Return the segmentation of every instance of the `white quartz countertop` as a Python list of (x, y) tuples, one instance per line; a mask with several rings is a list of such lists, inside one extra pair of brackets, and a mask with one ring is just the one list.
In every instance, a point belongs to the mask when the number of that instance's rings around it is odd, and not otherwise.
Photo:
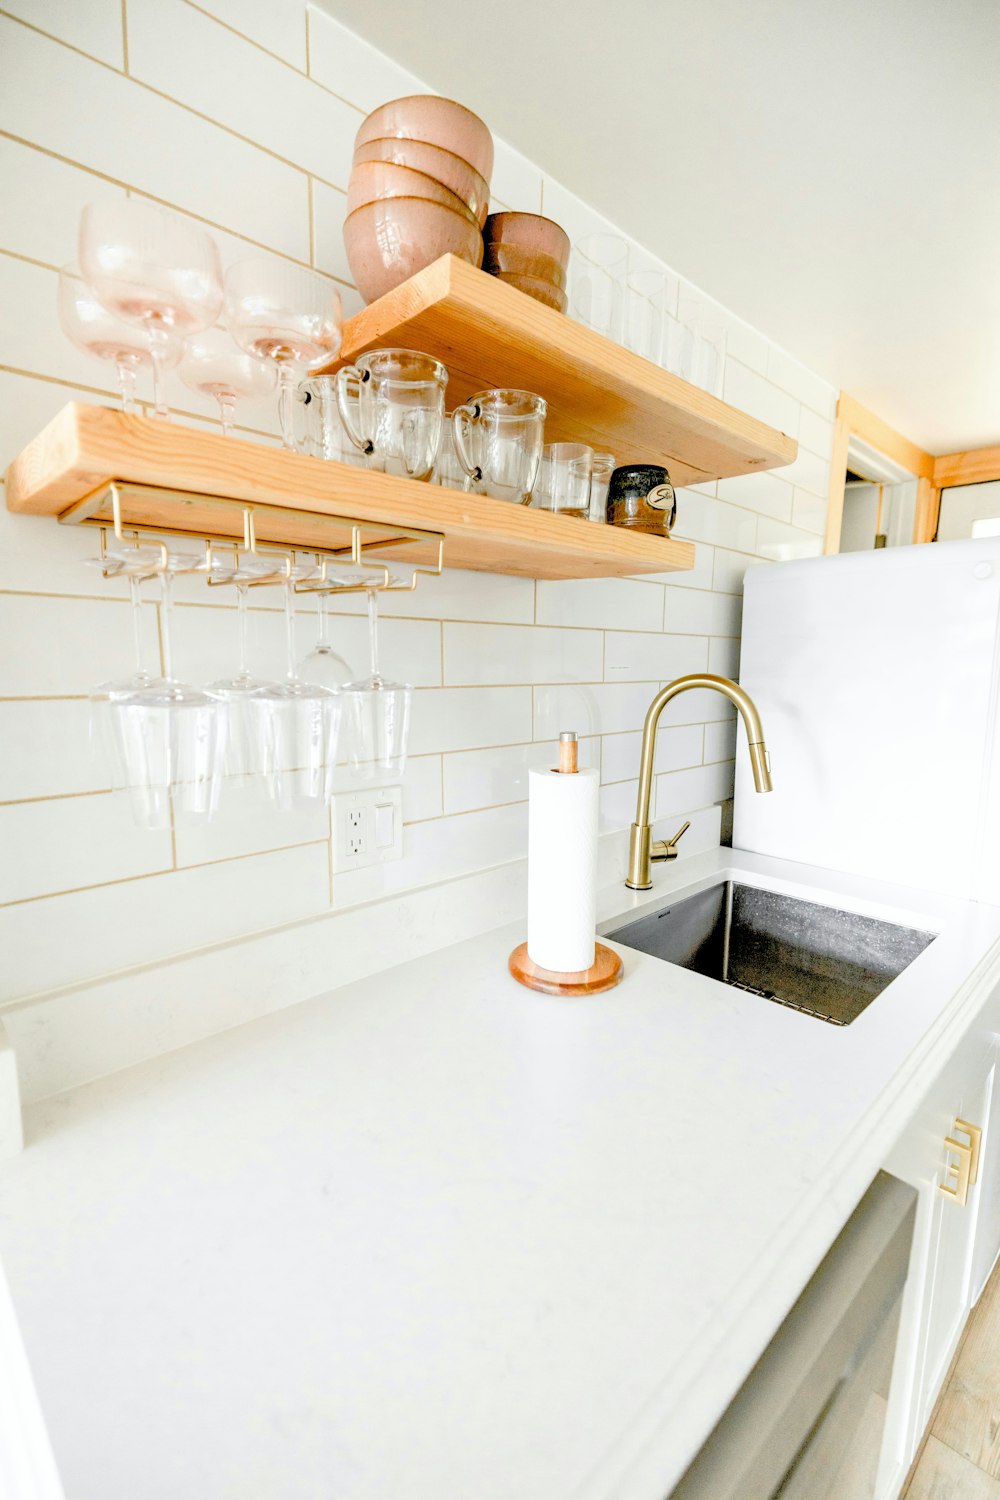
[(610, 920), (657, 907), (666, 895), (731, 870), (751, 881), (934, 930), (940, 937), (851, 1027), (837, 1028), (623, 948), (627, 979), (610, 994), (572, 1002), (530, 993), (507, 976), (506, 956), (524, 933), (510, 927), (435, 953), (33, 1107), (26, 1153), (0, 1170), (0, 1251), (69, 1500), (663, 1500), (798, 1294), (962, 1033), (994, 977), (1000, 908), (946, 900), (723, 849), (658, 869), (652, 895), (604, 892), (601, 912)]

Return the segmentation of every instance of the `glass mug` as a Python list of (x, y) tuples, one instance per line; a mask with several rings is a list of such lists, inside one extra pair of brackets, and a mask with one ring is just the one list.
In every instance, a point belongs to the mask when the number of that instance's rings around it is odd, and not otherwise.
[(530, 504), (543, 446), (546, 403), (541, 397), (527, 391), (499, 389), (477, 393), (467, 403), (456, 408), (451, 417), (455, 451), (460, 465), (471, 481), (472, 491), (521, 504)]
[(431, 356), (404, 349), (376, 350), (359, 356), (355, 364), (343, 367), (337, 374), (337, 404), (346, 435), (356, 448), (369, 456), (369, 468), (421, 481), (429, 478), (437, 455), (444, 421), (444, 394), (448, 376), (445, 366)]
[(533, 496), (535, 507), (586, 520), (589, 515), (594, 452), (587, 444), (563, 442), (544, 446)]
[[(320, 375), (305, 380), (297, 387), (294, 426), (296, 450), (306, 455), (363, 467), (369, 467), (369, 457), (347, 438), (339, 415), (336, 376)], [(357, 419), (359, 386), (356, 380), (350, 387), (347, 397), (352, 415)]]

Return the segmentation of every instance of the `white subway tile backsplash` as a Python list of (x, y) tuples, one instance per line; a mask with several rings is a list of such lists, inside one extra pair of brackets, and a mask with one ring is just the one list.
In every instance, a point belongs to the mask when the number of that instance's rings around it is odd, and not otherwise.
[(767, 375), (768, 341), (758, 332), (737, 318), (730, 318), (727, 326), (726, 353), (746, 367), (761, 375)]
[(0, 96), (0, 129), (195, 214), (305, 262), (309, 252), (307, 179), (304, 174), (182, 107), (11, 20), (0, 18), (0, 54), (5, 58), (5, 84)]
[(822, 458), (800, 447), (797, 459), (784, 471), (797, 488), (806, 490), (820, 498), (826, 497), (829, 485), (830, 458)]
[(825, 531), (828, 500), (801, 489), (795, 489), (791, 521), (795, 526), (819, 536), (823, 536)]
[[(654, 768), (659, 773), (701, 764), (703, 752), (703, 727), (700, 723), (678, 726), (669, 724), (662, 718), (657, 734), (654, 756)], [(641, 733), (630, 733), (605, 735), (602, 740), (602, 782), (606, 784), (635, 778), (638, 772), (641, 744)]]
[(753, 371), (727, 355), (725, 366), (723, 395), (726, 402), (739, 408), (786, 433), (794, 435), (798, 431), (799, 413), (799, 401), (776, 384)]
[[(105, 393), (104, 401), (111, 405), (116, 387), (113, 364), (83, 352), (69, 341), (59, 325), (57, 307), (58, 277), (56, 271), (0, 253), (0, 303), (5, 309), (3, 329), (0, 339), (0, 358), (6, 366), (40, 375), (48, 374), (61, 381), (89, 386)], [(70, 248), (67, 259), (74, 255)]]
[[(100, 682), (129, 678), (136, 669), (129, 607), (124, 600), (96, 600), (22, 594), (0, 594), (0, 640), (17, 643), (17, 649), (0, 652), (0, 697), (83, 697)], [(154, 611), (144, 611), (143, 629), (147, 661), (158, 661)]]
[(821, 457), (828, 463), (832, 449), (834, 425), (832, 419), (819, 415), (806, 405), (802, 407), (798, 439), (800, 446)]
[[(444, 811), (449, 814), (525, 800), (528, 796), (528, 772), (532, 769), (546, 769), (557, 761), (555, 745), (547, 741), (536, 743), (457, 753), (444, 756)], [(601, 741), (595, 737), (580, 740), (578, 754), (580, 768), (599, 768)]]
[(674, 591), (668, 588), (664, 629), (672, 634), (738, 636), (741, 628), (742, 604), (737, 596), (701, 590)]
[(197, 0), (200, 7), (257, 44), (280, 57), (302, 72), (306, 66), (306, 18), (301, 0)]
[(109, 774), (90, 739), (90, 704), (80, 700), (22, 700), (0, 702), (0, 802), (49, 797), (110, 789)]
[(439, 817), (443, 811), (442, 796), (442, 784), (443, 780), (442, 757), (437, 754), (408, 758), (402, 782), (404, 824)]
[[(440, 577), (426, 576), (419, 578), (416, 590), (387, 593), (381, 602), (380, 616), (467, 620), (490, 623), (530, 623), (534, 620), (535, 583), (531, 579), (451, 569), (446, 569)], [(354, 594), (331, 598), (331, 612), (364, 613), (364, 603)]]
[[(713, 588), (721, 592), (741, 595), (743, 590), (743, 581), (747, 568), (753, 563), (754, 559), (744, 554), (718, 549), (715, 553), (713, 576)], [(758, 527), (758, 538), (762, 527), (768, 523), (762, 519)]]
[(487, 625), (447, 622), (444, 626), (444, 680), (446, 685), (469, 685), (590, 681), (600, 681), (602, 677), (603, 639), (600, 631), (521, 626)]
[(470, 687), (420, 690), (414, 696), (410, 736), (410, 751), (413, 755), (527, 742), (531, 737), (532, 709), (532, 688), (525, 686), (512, 687)]
[(309, 846), (93, 888), (0, 908), (0, 949), (5, 957), (0, 969), (0, 1003), (43, 992), (116, 970), (151, 962), (320, 913), (330, 908), (329, 854), (326, 845)]
[(126, 798), (108, 793), (5, 804), (0, 809), (0, 903), (19, 902), (37, 896), (114, 881), (120, 881), (169, 869), (172, 863), (170, 830), (151, 831), (135, 827)]
[(728, 721), (706, 725), (704, 733), (704, 761), (706, 765), (721, 761), (733, 761), (736, 755), (737, 725), (735, 716)]
[(236, 858), (301, 844), (323, 842), (329, 839), (329, 812), (323, 801), (303, 801), (290, 808), (281, 807), (261, 794), (260, 790), (249, 790), (238, 782), (227, 781), (220, 796), (219, 808), (211, 820), (188, 826), (181, 824), (175, 830), (176, 865), (180, 867)]
[(820, 536), (804, 530), (799, 527), (765, 519), (760, 522), (758, 548), (761, 558), (779, 561), (818, 556), (822, 553), (822, 540)]
[(718, 497), (735, 505), (744, 507), (760, 515), (766, 515), (782, 520), (789, 520), (791, 516), (793, 486), (791, 481), (783, 477), (785, 470), (778, 470), (723, 479), (718, 482)]
[(640, 728), (650, 701), (659, 683), (658, 678), (645, 683), (631, 683), (536, 687), (534, 691), (534, 739), (554, 741), (563, 730), (573, 730), (580, 736), (612, 733)]
[(123, 13), (121, 0), (5, 0), (4, 10), (45, 32), (117, 69), (122, 69), (124, 58), (123, 33)]
[(346, 192), (314, 179), (311, 183), (313, 216), (313, 262), (316, 268), (346, 283), (353, 280), (343, 241), (343, 224), (346, 214)]
[(410, 72), (371, 45), (365, 42), (323, 10), (309, 3), (306, 7), (309, 29), (309, 73), (314, 80), (358, 108), (356, 129), (364, 115), (386, 101), (415, 94), (433, 92)]
[(333, 887), (334, 907), (341, 908), (373, 900), (418, 886), (491, 866), (523, 859), (527, 845), (527, 803), (517, 803), (409, 825), (404, 831), (402, 860), (334, 876)]
[(84, 207), (96, 198), (125, 197), (125, 192), (91, 173), (69, 165), (25, 144), (0, 136), (0, 178), (3, 182), (6, 211), (0, 224), (0, 249), (58, 267), (77, 259), (77, 235), (80, 216)]
[(355, 110), (299, 73), (180, 0), (127, 0), (130, 75), (305, 170), (346, 188), (358, 118)]
[(754, 513), (737, 505), (733, 505), (691, 489), (680, 491), (678, 503), (678, 520), (673, 534), (679, 539), (722, 546), (745, 552), (753, 552), (756, 544), (756, 517)]
[(740, 644), (739, 639), (721, 638), (713, 638), (709, 643), (708, 669), (711, 673), (737, 680), (739, 676)]
[(734, 764), (728, 761), (695, 768), (664, 773), (655, 777), (655, 817), (660, 818), (715, 804), (733, 796)]
[(776, 346), (769, 345), (767, 377), (791, 396), (823, 417), (831, 419), (834, 413), (836, 398), (836, 389)]
[(614, 578), (595, 580), (541, 581), (537, 583), (536, 623), (543, 624), (659, 632), (662, 626), (663, 594), (660, 584)]
[(672, 679), (683, 674), (706, 670), (709, 645), (705, 639), (691, 635), (635, 635), (625, 632), (609, 632), (605, 635), (605, 679), (609, 682), (632, 680), (651, 681)]

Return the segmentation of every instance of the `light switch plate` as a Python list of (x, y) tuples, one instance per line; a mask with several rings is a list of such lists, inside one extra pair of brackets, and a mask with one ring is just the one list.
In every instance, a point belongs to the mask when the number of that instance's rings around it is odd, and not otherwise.
[(379, 787), (335, 794), (332, 800), (334, 874), (400, 859), (402, 855), (402, 796), (401, 787)]

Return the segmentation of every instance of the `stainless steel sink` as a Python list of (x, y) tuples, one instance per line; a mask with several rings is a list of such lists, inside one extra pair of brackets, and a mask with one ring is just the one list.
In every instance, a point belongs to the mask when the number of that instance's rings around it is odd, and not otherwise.
[(606, 934), (616, 942), (837, 1025), (849, 1024), (933, 942), (933, 934), (733, 881), (723, 881)]

